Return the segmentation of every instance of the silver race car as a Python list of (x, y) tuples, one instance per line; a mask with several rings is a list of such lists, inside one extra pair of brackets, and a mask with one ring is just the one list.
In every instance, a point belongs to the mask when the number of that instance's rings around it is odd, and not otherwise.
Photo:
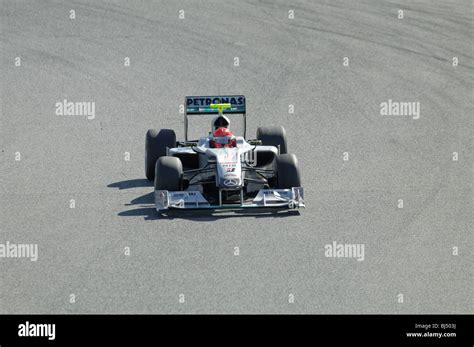
[[(246, 139), (246, 111), (245, 96), (188, 96), (185, 100), (185, 141), (177, 141), (174, 130), (166, 129), (157, 130), (151, 129), (146, 134), (145, 157), (146, 178), (154, 181), (154, 194), (157, 211), (161, 213), (169, 209), (213, 209), (236, 208), (281, 208), (292, 209), (304, 207), (304, 198), (300, 180), (300, 174), (295, 155), (287, 153), (287, 141), (284, 127), (258, 127), (256, 139), (250, 140)], [(188, 115), (215, 114), (209, 135), (196, 140), (188, 140)], [(234, 136), (230, 130), (230, 121), (226, 114), (242, 114), (243, 120), (244, 136)]]

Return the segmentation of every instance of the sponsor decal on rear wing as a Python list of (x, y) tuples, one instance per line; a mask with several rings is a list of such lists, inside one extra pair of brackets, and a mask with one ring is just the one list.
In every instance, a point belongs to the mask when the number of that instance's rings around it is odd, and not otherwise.
[(245, 96), (241, 95), (233, 95), (229, 96), (186, 96), (185, 100), (186, 106), (186, 114), (218, 114), (219, 112), (217, 108), (211, 108), (211, 104), (228, 104), (232, 105), (228, 108), (223, 109), (223, 113), (246, 113), (246, 107)]

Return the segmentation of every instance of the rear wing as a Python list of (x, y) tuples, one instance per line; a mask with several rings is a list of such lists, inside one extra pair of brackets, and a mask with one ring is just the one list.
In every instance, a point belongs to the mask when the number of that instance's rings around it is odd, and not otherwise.
[(211, 104), (229, 104), (232, 106), (224, 110), (223, 109), (223, 113), (237, 113), (246, 114), (246, 107), (245, 96), (241, 95), (236, 95), (232, 96), (188, 96), (185, 98), (186, 112), (188, 114), (217, 114), (218, 110), (214, 108), (211, 108)]
[[(244, 123), (244, 138), (246, 138), (246, 103), (245, 96), (241, 95), (221, 95), (219, 96), (186, 96), (185, 99), (185, 132), (185, 140), (188, 141), (188, 115), (209, 114), (242, 114)], [(213, 106), (217, 104), (230, 104), (230, 107), (222, 108), (217, 108)]]

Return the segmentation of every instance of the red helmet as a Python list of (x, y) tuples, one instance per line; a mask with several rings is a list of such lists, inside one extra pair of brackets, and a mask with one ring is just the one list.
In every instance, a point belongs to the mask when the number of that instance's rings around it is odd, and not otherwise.
[(231, 131), (228, 129), (224, 127), (219, 127), (213, 134), (213, 136), (210, 141), (210, 147), (213, 148), (236, 147), (236, 140)]

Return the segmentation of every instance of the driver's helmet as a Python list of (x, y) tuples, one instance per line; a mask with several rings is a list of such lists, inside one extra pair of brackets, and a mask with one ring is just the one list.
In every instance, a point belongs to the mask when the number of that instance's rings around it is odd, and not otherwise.
[(215, 148), (236, 147), (236, 138), (235, 138), (230, 130), (224, 127), (219, 127), (213, 134), (210, 140), (210, 148)]
[(217, 115), (212, 121), (212, 126), (211, 131), (215, 132), (218, 128), (222, 127), (229, 128), (230, 122), (229, 118), (223, 115)]

